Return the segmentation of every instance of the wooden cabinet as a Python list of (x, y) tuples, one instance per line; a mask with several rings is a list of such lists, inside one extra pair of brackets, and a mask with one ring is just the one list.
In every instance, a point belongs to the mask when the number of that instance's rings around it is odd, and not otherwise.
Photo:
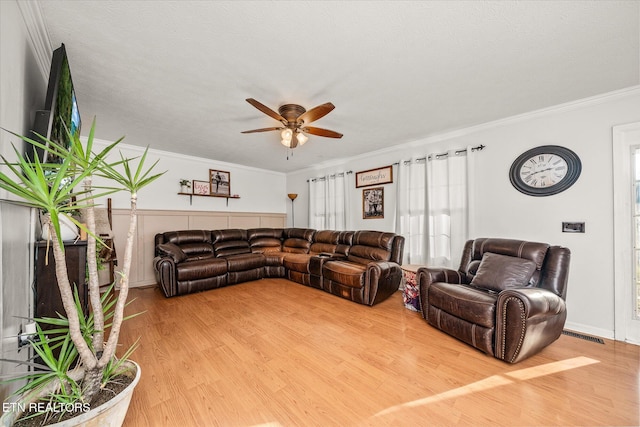
[[(55, 261), (52, 248), (49, 248), (48, 265), (45, 261), (47, 253), (47, 241), (39, 241), (36, 246), (35, 261), (35, 302), (34, 317), (58, 317), (56, 313), (60, 313), (66, 316), (59, 291), (55, 271)], [(87, 241), (72, 242), (74, 241), (64, 242), (69, 279), (71, 284), (77, 284), (81, 304), (85, 313), (88, 313), (88, 287), (86, 281), (86, 259)]]

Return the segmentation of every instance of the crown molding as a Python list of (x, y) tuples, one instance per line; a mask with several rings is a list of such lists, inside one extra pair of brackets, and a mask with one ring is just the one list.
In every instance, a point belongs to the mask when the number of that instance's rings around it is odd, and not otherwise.
[(640, 85), (637, 85), (621, 89), (544, 108), (464, 128), (452, 130), (401, 144), (396, 145), (344, 159), (333, 160), (317, 164), (313, 166), (290, 172), (288, 174), (296, 174), (321, 170), (345, 165), (355, 161), (377, 156), (394, 154), (401, 150), (421, 147), (427, 145), (469, 135), (475, 133), (542, 117), (548, 115), (566, 112), (597, 105), (640, 94)]
[(16, 2), (23, 18), (29, 37), (29, 41), (33, 49), (36, 60), (40, 71), (46, 81), (49, 73), (52, 49), (51, 42), (44, 20), (39, 2), (32, 0), (24, 0), (20, 1), (16, 0)]
[[(277, 176), (286, 176), (286, 173), (243, 165), (239, 164), (226, 162), (213, 159), (209, 159), (156, 149), (148, 147), (149, 154), (177, 159), (204, 164), (209, 170), (212, 166), (235, 170), (243, 170), (264, 173)], [(116, 148), (123, 150), (128, 150), (142, 155), (147, 148), (142, 146), (120, 143)], [(94, 140), (94, 144), (105, 147), (113, 143), (113, 141), (108, 141), (95, 138)], [(86, 136), (81, 136), (81, 141), (86, 141)]]

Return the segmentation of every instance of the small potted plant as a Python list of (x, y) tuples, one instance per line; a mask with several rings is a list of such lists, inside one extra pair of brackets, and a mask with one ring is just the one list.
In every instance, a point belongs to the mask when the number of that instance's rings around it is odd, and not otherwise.
[[(74, 425), (89, 423), (87, 418), (96, 413), (110, 421), (92, 421), (100, 425), (121, 425), (131, 396), (121, 393), (110, 400), (126, 403), (119, 415), (103, 413), (104, 404), (96, 408), (90, 407), (92, 401), (115, 374), (122, 373), (135, 378), (128, 392), (132, 393), (140, 373), (139, 365), (127, 360), (131, 351), (115, 357), (126, 304), (137, 218), (136, 214), (138, 191), (163, 174), (150, 174), (158, 161), (150, 167), (145, 166), (147, 151), (137, 159), (129, 159), (120, 154), (120, 160), (109, 162), (106, 157), (120, 142), (122, 138), (97, 153), (93, 152), (95, 119), (85, 145), (75, 136), (68, 134), (71, 141), (68, 149), (48, 139), (43, 143), (15, 134), (26, 142), (46, 150), (62, 159), (62, 163), (42, 164), (37, 157), (31, 160), (14, 148), (16, 161), (10, 162), (2, 156), (2, 161), (9, 169), (7, 175), (0, 170), (0, 187), (21, 199), (25, 205), (38, 209), (42, 212), (43, 226), (49, 230), (58, 286), (65, 311), (58, 319), (36, 319), (37, 339), (31, 341), (32, 348), (42, 360), (42, 364), (26, 363), (39, 369), (16, 378), (28, 382), (18, 390), (19, 399), (13, 410), (2, 414), (0, 425), (12, 425), (28, 405), (37, 402), (44, 413), (53, 408), (48, 417), (57, 422), (69, 408), (78, 409), (75, 420), (68, 420)], [(117, 278), (118, 294), (100, 293), (96, 247), (104, 244), (95, 234), (94, 200), (120, 190), (130, 192), (130, 220), (122, 266)], [(90, 303), (88, 316), (80, 307), (67, 273), (64, 245), (60, 236), (60, 220), (63, 216), (87, 232), (87, 273)], [(40, 325), (46, 323), (57, 326), (57, 338), (45, 335)], [(79, 209), (86, 209), (86, 226), (70, 215)], [(94, 176), (107, 184), (96, 186), (93, 182)], [(59, 349), (59, 356), (52, 356), (54, 347)]]
[(181, 189), (180, 193), (191, 193), (191, 183), (189, 180), (185, 179), (180, 179), (179, 184), (180, 182)]

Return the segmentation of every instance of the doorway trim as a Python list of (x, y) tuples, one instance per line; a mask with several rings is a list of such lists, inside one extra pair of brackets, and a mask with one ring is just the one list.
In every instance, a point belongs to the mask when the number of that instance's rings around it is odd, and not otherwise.
[[(629, 284), (633, 282), (633, 231), (630, 218), (633, 198), (631, 186), (631, 148), (640, 144), (640, 122), (626, 124), (612, 127), (613, 171), (613, 198), (614, 232), (614, 336), (616, 340), (624, 341), (640, 345), (640, 327), (634, 327), (632, 323), (637, 322), (640, 326), (640, 320), (632, 321), (632, 308)], [(616, 191), (625, 187), (626, 191)]]

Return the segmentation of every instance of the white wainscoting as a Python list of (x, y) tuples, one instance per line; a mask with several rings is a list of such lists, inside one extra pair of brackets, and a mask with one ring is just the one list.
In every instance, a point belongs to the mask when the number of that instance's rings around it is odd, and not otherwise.
[[(156, 283), (152, 263), (154, 256), (154, 238), (157, 233), (171, 231), (197, 229), (228, 229), (237, 228), (244, 229), (265, 227), (270, 228), (284, 228), (286, 223), (286, 213), (260, 213), (183, 211), (149, 210), (138, 210), (138, 222), (133, 250), (130, 279), (130, 287), (152, 285)], [(115, 246), (120, 266), (116, 267), (116, 271), (120, 270), (124, 257), (124, 249), (129, 227), (129, 211), (125, 209), (113, 209), (112, 215)]]

